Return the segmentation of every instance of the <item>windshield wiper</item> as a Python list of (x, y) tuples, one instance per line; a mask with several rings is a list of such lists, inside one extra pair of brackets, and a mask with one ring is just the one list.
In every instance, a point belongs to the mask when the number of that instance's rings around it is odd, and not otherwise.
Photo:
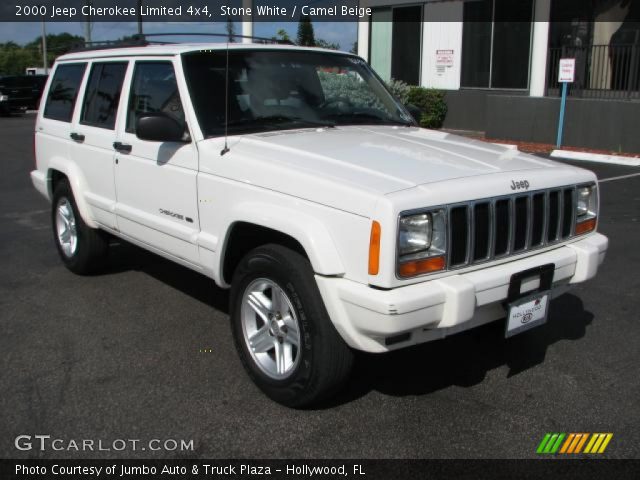
[(292, 117), (284, 115), (269, 115), (267, 116), (261, 116), (253, 118), (242, 119), (228, 122), (228, 126), (250, 126), (254, 124), (257, 126), (276, 125), (284, 122), (299, 123), (316, 127), (326, 127), (331, 128), (335, 127), (335, 123), (330, 121), (316, 120), (307, 119), (300, 117)]
[[(359, 124), (365, 124), (374, 119), (374, 124), (390, 125), (413, 126), (413, 123), (406, 121), (396, 120), (389, 118), (384, 118), (371, 113), (354, 111), (352, 112), (344, 112), (331, 114), (326, 117), (344, 120), (342, 119), (347, 119)], [(341, 121), (340, 124), (344, 124)]]

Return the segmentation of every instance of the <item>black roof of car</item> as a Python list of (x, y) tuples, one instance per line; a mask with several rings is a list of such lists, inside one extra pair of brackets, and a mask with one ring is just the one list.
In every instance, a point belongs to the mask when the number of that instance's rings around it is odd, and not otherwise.
[(46, 75), (14, 75), (10, 76), (6, 76), (0, 77), (0, 85), (8, 87), (30, 87), (34, 85), (40, 86), (44, 86), (45, 81), (49, 77)]

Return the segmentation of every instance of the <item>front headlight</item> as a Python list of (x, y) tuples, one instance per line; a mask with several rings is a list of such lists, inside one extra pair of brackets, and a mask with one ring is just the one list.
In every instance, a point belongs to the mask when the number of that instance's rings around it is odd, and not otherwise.
[(405, 256), (413, 253), (424, 252), (431, 246), (432, 232), (432, 215), (428, 213), (408, 216), (400, 218), (399, 249), (400, 256)]
[(579, 235), (589, 232), (595, 229), (596, 224), (598, 204), (597, 189), (596, 185), (592, 184), (593, 185), (582, 186), (578, 187), (576, 191), (576, 234)]
[(597, 191), (595, 185), (578, 187), (577, 192), (577, 197), (576, 212), (578, 221), (583, 220), (589, 217), (595, 217), (597, 214)]
[(398, 271), (401, 276), (406, 277), (445, 269), (446, 237), (446, 210), (433, 210), (433, 211), (406, 215), (402, 216), (399, 221), (398, 244)]

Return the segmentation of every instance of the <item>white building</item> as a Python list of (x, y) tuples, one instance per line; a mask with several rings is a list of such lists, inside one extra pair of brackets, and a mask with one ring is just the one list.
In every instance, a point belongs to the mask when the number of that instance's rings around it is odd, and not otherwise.
[[(372, 18), (360, 21), (358, 33), (358, 54), (369, 60), (381, 77), (402, 79), (409, 83), (450, 90), (465, 88), (505, 89), (525, 91), (532, 96), (544, 96), (551, 50), (570, 47), (588, 48), (618, 44), (640, 44), (640, 27), (632, 21), (636, 2), (624, 0), (604, 0), (592, 2), (581, 0), (422, 0), (414, 2), (403, 0), (361, 0), (361, 6), (371, 6), (373, 13)], [(590, 84), (581, 86), (592, 89), (626, 89), (627, 85), (611, 85), (613, 70), (610, 65), (602, 65), (607, 59), (592, 58), (590, 64), (591, 70), (604, 69), (605, 73), (590, 79)]]
[[(631, 138), (618, 138), (624, 126), (616, 127), (622, 115), (618, 110), (627, 112), (632, 104), (634, 115), (640, 115), (640, 104), (628, 101), (640, 98), (640, 0), (360, 0), (360, 7), (372, 7), (372, 16), (358, 23), (358, 51), (386, 81), (392, 77), (412, 84), (446, 90), (449, 110), (445, 126), (456, 129), (481, 130), (503, 138), (548, 142), (553, 141), (557, 118), (558, 64), (561, 57), (576, 58), (576, 79), (570, 90), (574, 115), (592, 115), (614, 126), (606, 139), (598, 128), (577, 130), (570, 125), (568, 135), (571, 144), (596, 148), (617, 148)], [(599, 117), (603, 105), (588, 99), (611, 99), (608, 109), (610, 116)], [(630, 148), (640, 152), (640, 143), (632, 141)]]

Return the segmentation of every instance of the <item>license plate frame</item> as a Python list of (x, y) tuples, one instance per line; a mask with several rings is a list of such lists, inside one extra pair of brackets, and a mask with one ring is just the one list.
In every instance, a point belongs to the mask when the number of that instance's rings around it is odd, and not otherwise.
[[(513, 274), (510, 280), (507, 300), (504, 306), (507, 313), (505, 324), (505, 338), (509, 338), (546, 323), (549, 313), (549, 305), (551, 298), (551, 290), (555, 268), (555, 264), (547, 264)], [(539, 285), (537, 289), (521, 293), (523, 281), (539, 278)]]
[(505, 337), (508, 338), (546, 323), (548, 317), (549, 307), (550, 291), (539, 293), (531, 295), (509, 305), (507, 320), (505, 323)]

